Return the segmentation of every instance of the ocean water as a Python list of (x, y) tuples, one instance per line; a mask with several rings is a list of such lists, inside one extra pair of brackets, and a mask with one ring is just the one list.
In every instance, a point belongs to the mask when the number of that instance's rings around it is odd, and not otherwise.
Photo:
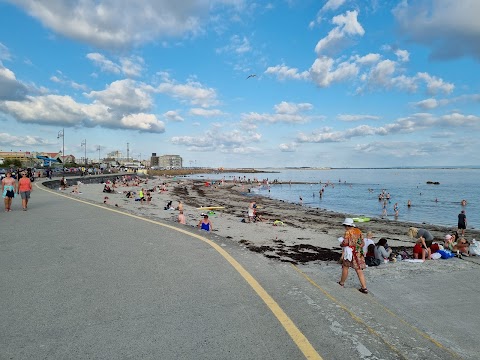
[[(301, 196), (305, 206), (370, 217), (381, 217), (383, 202), (378, 201), (378, 194), (384, 189), (392, 195), (387, 205), (387, 218), (395, 220), (393, 206), (398, 202), (399, 212), (398, 221), (404, 221), (449, 226), (456, 229), (458, 216), (461, 210), (465, 210), (467, 218), (467, 228), (480, 228), (480, 190), (478, 185), (480, 177), (480, 168), (442, 169), (421, 169), (341, 169), (321, 170), (263, 169), (272, 173), (245, 174), (241, 173), (217, 174), (205, 174), (202, 179), (219, 180), (223, 178), (230, 180), (234, 178), (268, 179), (271, 184), (273, 180), (299, 182), (310, 184), (294, 184), (272, 185), (269, 189), (259, 188), (257, 194), (298, 204)], [(326, 182), (333, 184), (325, 187), (323, 199), (319, 197), (319, 191)], [(439, 182), (439, 185), (426, 184), (427, 181)], [(468, 202), (466, 206), (461, 205), (462, 198)], [(411, 200), (412, 206), (407, 208), (407, 200)], [(196, 174), (193, 178), (199, 178)]]

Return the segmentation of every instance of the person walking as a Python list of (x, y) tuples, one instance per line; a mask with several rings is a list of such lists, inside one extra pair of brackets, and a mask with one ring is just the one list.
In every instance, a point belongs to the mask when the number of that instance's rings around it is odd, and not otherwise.
[(6, 172), (6, 177), (2, 179), (2, 195), (4, 199), (5, 212), (7, 212), (11, 211), (12, 198), (13, 199), (14, 198), (16, 190), (16, 182), (12, 175), (11, 171)]
[(18, 184), (17, 194), (20, 194), (22, 201), (22, 205), (23, 211), (26, 211), (28, 207), (28, 203), (32, 189), (32, 185), (30, 179), (25, 172), (21, 172), (21, 178), (19, 179)]
[(341, 245), (343, 249), (342, 254), (342, 271), (341, 278), (338, 284), (343, 287), (348, 276), (349, 268), (353, 268), (356, 272), (361, 285), (359, 291), (365, 294), (368, 294), (365, 277), (364, 276), (363, 271), (366, 267), (363, 251), (364, 242), (362, 232), (356, 227), (352, 218), (346, 218), (343, 223), (345, 231)]

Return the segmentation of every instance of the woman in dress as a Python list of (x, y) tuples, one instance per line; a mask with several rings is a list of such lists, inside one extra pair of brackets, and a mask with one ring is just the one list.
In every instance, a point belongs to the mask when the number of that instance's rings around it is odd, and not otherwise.
[(349, 268), (353, 268), (356, 272), (361, 285), (360, 292), (367, 294), (368, 292), (365, 279), (363, 272), (366, 266), (363, 251), (364, 241), (360, 229), (356, 228), (352, 218), (346, 218), (343, 224), (345, 228), (345, 232), (341, 246), (343, 248), (342, 273), (341, 278), (338, 284), (343, 287), (348, 276)]

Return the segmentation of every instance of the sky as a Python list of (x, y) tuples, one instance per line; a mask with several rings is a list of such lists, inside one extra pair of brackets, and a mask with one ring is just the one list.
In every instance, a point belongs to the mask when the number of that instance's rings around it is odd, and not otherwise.
[(0, 0), (0, 151), (61, 152), (81, 158), (97, 159), (117, 150), (132, 159), (149, 159), (152, 153), (181, 155), (184, 166), (235, 168), (243, 167), (359, 167), (480, 165), (480, 21), (480, 0), (323, 0), (282, 0), (270, 1), (228, 0)]

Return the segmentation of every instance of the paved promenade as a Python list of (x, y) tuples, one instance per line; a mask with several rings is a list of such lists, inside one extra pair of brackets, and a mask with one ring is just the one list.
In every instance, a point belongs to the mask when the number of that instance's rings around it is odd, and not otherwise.
[(0, 359), (331, 359), (475, 359), (480, 347), (474, 343), (480, 336), (477, 311), (479, 266), (457, 275), (444, 275), (444, 286), (428, 276), (406, 284), (369, 284), (371, 294), (366, 296), (351, 288), (341, 289), (328, 273), (313, 265), (295, 267), (267, 259), (225, 239), (193, 229), (136, 217), (113, 208), (80, 201), (42, 190), (35, 186), (28, 212), (22, 212), (19, 199), (15, 199), (12, 213), (0, 212)]

